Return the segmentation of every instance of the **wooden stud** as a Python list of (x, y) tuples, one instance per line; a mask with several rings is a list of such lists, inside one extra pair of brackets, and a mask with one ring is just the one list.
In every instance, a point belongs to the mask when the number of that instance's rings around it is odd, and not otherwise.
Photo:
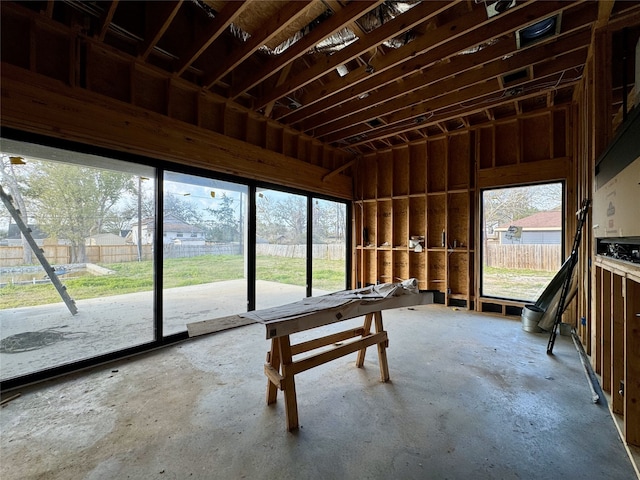
[(621, 389), (621, 383), (624, 379), (624, 374), (625, 354), (624, 350), (625, 344), (624, 311), (625, 305), (623, 295), (623, 277), (613, 274), (611, 295), (612, 299), (611, 320), (612, 325), (611, 334), (611, 363), (610, 367), (611, 373), (611, 403), (610, 407), (613, 413), (619, 414), (623, 414), (624, 408), (624, 397), (619, 393)]
[[(271, 349), (268, 355), (267, 361), (269, 365), (273, 370), (279, 374), (281, 362), (280, 357), (280, 351), (277, 339), (273, 338), (271, 342)], [(284, 387), (284, 383), (282, 382), (279, 383), (279, 387), (270, 380), (267, 380), (267, 390), (266, 401), (268, 406), (276, 402), (277, 398), (277, 390)]]
[(627, 278), (625, 285), (626, 289), (625, 302), (625, 356), (626, 362), (624, 376), (624, 435), (626, 442), (631, 445), (640, 446), (640, 283)]
[[(384, 343), (383, 342), (377, 343), (381, 380), (386, 383), (389, 379), (388, 361), (387, 360), (386, 349), (388, 345), (388, 341)], [(379, 311), (374, 313), (376, 333), (379, 334), (385, 333), (383, 328), (382, 317), (382, 313)]]

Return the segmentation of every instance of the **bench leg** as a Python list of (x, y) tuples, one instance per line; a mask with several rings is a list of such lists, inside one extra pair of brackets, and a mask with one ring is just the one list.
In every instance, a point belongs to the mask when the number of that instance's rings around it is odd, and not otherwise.
[[(366, 337), (366, 336), (370, 335), (371, 325), (372, 325), (373, 313), (368, 313), (370, 314), (366, 314), (363, 329), (362, 337)], [(363, 367), (366, 353), (366, 348), (359, 350), (356, 363), (356, 367), (361, 368)]]
[[(386, 351), (387, 346), (386, 342), (377, 344), (381, 379), (383, 382), (387, 382), (390, 378), (389, 374), (387, 358)], [(375, 319), (375, 326), (376, 334), (383, 331), (382, 315), (380, 311), (374, 313)]]
[[(280, 367), (281, 363), (280, 358), (280, 350), (276, 339), (272, 339), (271, 344), (271, 349), (267, 356), (267, 363), (272, 367), (278, 372), (280, 371)], [(278, 388), (271, 380), (267, 379), (267, 390), (266, 397), (267, 405), (270, 405), (276, 402), (277, 398), (277, 394)]]
[(294, 375), (289, 371), (292, 364), (292, 354), (289, 336), (286, 335), (278, 338), (282, 369), (285, 405), (286, 417), (286, 427), (288, 431), (296, 430), (299, 425)]

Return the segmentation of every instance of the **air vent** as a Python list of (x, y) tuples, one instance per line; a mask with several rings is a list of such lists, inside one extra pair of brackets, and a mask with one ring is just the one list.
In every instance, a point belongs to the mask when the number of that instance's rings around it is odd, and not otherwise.
[(502, 13), (516, 4), (516, 0), (500, 0), (494, 1), (490, 0), (486, 0), (485, 2), (488, 18), (498, 15)]
[(516, 38), (517, 48), (521, 49), (543, 40), (557, 35), (560, 31), (561, 15), (559, 14), (535, 23), (516, 31)]
[(509, 87), (515, 84), (521, 83), (527, 81), (531, 79), (531, 69), (528, 67), (526, 68), (502, 75), (500, 79), (502, 84), (503, 88)]

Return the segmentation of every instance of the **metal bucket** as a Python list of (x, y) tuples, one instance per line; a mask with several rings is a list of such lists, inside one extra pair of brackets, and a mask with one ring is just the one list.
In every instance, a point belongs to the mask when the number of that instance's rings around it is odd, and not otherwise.
[(523, 330), (529, 332), (533, 333), (537, 333), (542, 332), (542, 330), (538, 325), (538, 324), (544, 313), (543, 309), (534, 305), (524, 305), (521, 316), (522, 322), (522, 326)]

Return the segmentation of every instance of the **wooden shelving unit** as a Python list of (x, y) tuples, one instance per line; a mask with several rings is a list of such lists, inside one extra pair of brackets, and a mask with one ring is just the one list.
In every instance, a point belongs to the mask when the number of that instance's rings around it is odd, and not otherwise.
[(354, 239), (367, 237), (368, 241), (356, 241), (355, 286), (401, 280), (413, 277), (417, 279), (421, 290), (438, 290), (445, 304), (473, 308), (474, 285), (473, 274), (474, 258), (472, 229), (475, 193), (474, 186), (475, 170), (473, 162), (473, 134), (467, 131), (458, 134), (446, 135), (361, 158), (358, 168), (356, 194), (359, 198), (354, 204)]

